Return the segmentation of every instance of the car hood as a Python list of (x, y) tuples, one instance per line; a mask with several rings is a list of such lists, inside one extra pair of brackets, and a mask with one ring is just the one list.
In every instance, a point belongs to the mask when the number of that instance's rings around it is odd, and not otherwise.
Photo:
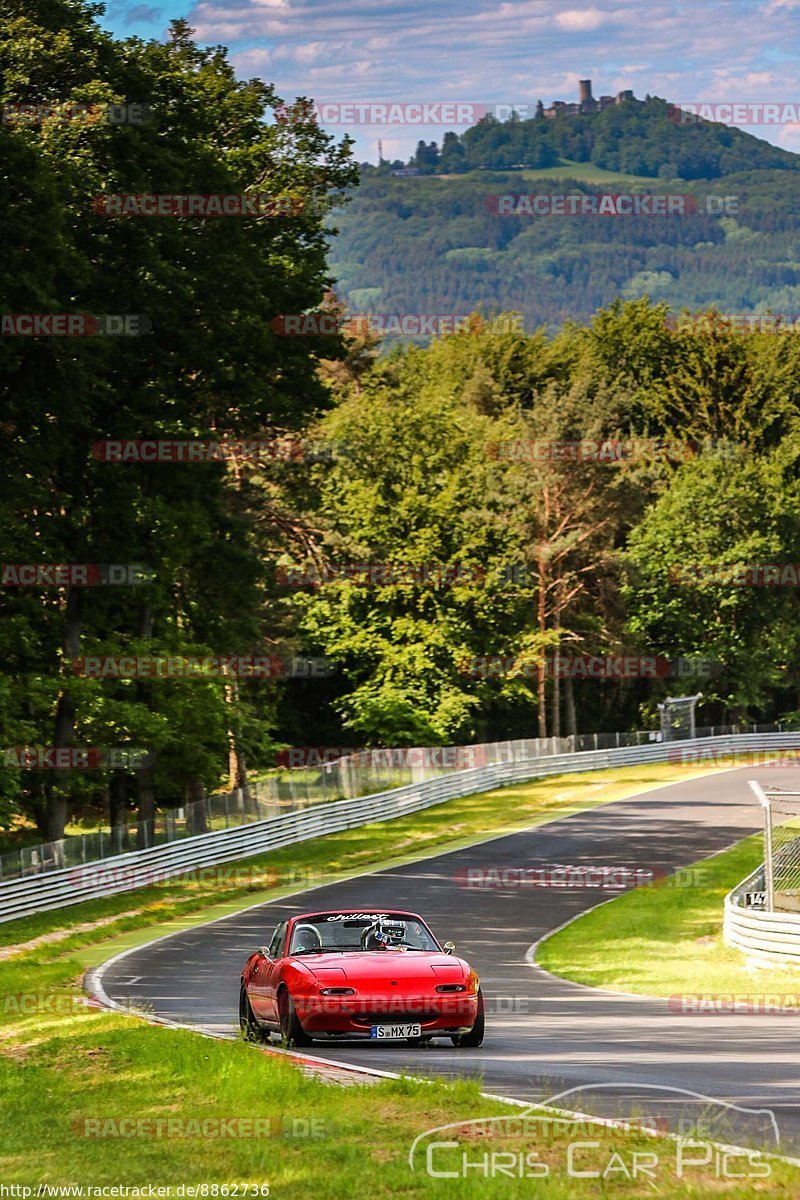
[(327, 981), (342, 980), (352, 981), (407, 980), (437, 982), (464, 982), (471, 971), (464, 961), (438, 952), (416, 952), (375, 951), (364, 952), (321, 953), (317, 955), (304, 955), (294, 961), (302, 964), (314, 974)]

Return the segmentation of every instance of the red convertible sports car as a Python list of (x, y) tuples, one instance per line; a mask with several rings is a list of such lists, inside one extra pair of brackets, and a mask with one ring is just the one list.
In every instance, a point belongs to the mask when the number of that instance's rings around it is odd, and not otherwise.
[(405, 911), (377, 912), (340, 910), (299, 914), (277, 926), (269, 945), (249, 956), (242, 974), (239, 1012), (242, 1031), (248, 1039), (261, 1040), (278, 1031), (287, 1045), (308, 1046), (314, 1038), (353, 1037), (423, 1043), (436, 1036), (450, 1037), (455, 1046), (478, 1047), (484, 1037), (484, 1004), (477, 975), (466, 962), (451, 955), (455, 947), (449, 941), (442, 948), (421, 917)]

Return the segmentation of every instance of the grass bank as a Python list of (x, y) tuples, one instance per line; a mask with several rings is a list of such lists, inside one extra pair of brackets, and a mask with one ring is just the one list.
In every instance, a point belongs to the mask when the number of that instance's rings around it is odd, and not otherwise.
[(763, 839), (757, 834), (655, 886), (640, 887), (589, 912), (540, 944), (536, 962), (552, 973), (594, 987), (659, 996), (735, 993), (740, 994), (783, 993), (800, 995), (800, 970), (749, 965), (743, 952), (725, 946), (722, 939), (723, 898), (763, 861)]

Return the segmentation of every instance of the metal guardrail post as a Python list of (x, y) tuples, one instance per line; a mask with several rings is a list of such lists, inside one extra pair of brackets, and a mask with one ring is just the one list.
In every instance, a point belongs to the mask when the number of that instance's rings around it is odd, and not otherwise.
[(765, 866), (765, 893), (766, 911), (774, 912), (774, 884), (772, 834), (771, 803), (760, 784), (754, 780), (749, 780), (748, 784), (764, 810), (764, 844)]

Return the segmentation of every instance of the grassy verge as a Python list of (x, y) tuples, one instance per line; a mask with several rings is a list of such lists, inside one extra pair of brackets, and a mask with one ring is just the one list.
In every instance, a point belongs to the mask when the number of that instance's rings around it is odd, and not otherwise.
[(540, 965), (555, 974), (591, 986), (651, 995), (666, 996), (731, 993), (748, 994), (800, 993), (800, 974), (796, 969), (749, 966), (743, 953), (722, 944), (723, 897), (763, 861), (762, 835), (755, 835), (660, 884), (636, 889), (586, 914), (541, 944), (536, 958)]
[[(263, 1054), (241, 1043), (220, 1043), (178, 1031), (149, 1027), (130, 1018), (91, 1012), (79, 1017), (36, 1015), (6, 1029), (0, 1071), (3, 1132), (0, 1171), (3, 1184), (43, 1184), (164, 1188), (162, 1195), (181, 1197), (181, 1185), (206, 1186), (205, 1196), (254, 1194), (294, 1200), (329, 1200), (435, 1196), (471, 1200), (490, 1195), (512, 1198), (535, 1195), (560, 1200), (610, 1194), (620, 1197), (724, 1196), (739, 1200), (755, 1195), (748, 1180), (715, 1178), (710, 1166), (676, 1179), (676, 1145), (643, 1134), (530, 1122), (523, 1137), (514, 1127), (495, 1126), (490, 1133), (465, 1123), (512, 1110), (480, 1097), (477, 1082), (449, 1084), (390, 1079), (369, 1087), (338, 1088), (304, 1076), (286, 1060)], [(474, 1168), (461, 1178), (463, 1153), (471, 1163), (504, 1152), (514, 1162), (535, 1152), (548, 1169), (548, 1178), (489, 1177)], [(425, 1144), (410, 1169), (408, 1158), (413, 1141), (424, 1131), (453, 1122), (465, 1122), (454, 1138), (452, 1131), (438, 1137), (459, 1143), (455, 1149), (437, 1151), (431, 1163), (436, 1171), (456, 1171), (456, 1178), (433, 1178), (425, 1172)], [(567, 1165), (568, 1144), (590, 1138), (596, 1146), (579, 1151), (580, 1170), (615, 1171), (606, 1181), (569, 1177)], [(62, 964), (46, 968), (46, 978), (20, 978), (19, 985), (68, 995), (67, 972)], [(770, 1176), (760, 1190), (792, 1195), (799, 1173), (783, 1163), (770, 1163)], [(634, 1153), (657, 1156), (656, 1190), (651, 1179), (627, 1179), (619, 1173), (621, 1161), (630, 1170)]]
[[(452, 1084), (401, 1079), (341, 1089), (304, 1076), (289, 1061), (240, 1043), (223, 1043), (83, 1005), (80, 984), (84, 967), (119, 949), (119, 924), (139, 926), (139, 938), (157, 921), (160, 932), (192, 911), (207, 919), (220, 890), (218, 879), (149, 889), (2, 927), (7, 957), (0, 964), (0, 987), (4, 1016), (0, 1037), (0, 1183), (37, 1188), (41, 1184), (165, 1189), (160, 1195), (179, 1198), (265, 1195), (288, 1200), (435, 1196), (471, 1200), (490, 1195), (513, 1198), (536, 1194), (554, 1200), (610, 1194), (621, 1197), (723, 1196), (738, 1200), (753, 1196), (753, 1180), (720, 1178), (711, 1163), (677, 1177), (675, 1144), (640, 1133), (536, 1121), (510, 1127), (475, 1127), (465, 1123), (514, 1110), (481, 1097), (477, 1078)], [(547, 780), (482, 796), (468, 797), (410, 817), (302, 844), (248, 863), (273, 872), (277, 883), (289, 872), (356, 871), (399, 855), (414, 856), (497, 832), (501, 812), (515, 829), (687, 776), (691, 770), (651, 766)], [(458, 1145), (436, 1151), (432, 1167), (455, 1175), (434, 1178), (425, 1171), (424, 1144), (410, 1169), (408, 1157), (412, 1142), (425, 1131), (454, 1121), (463, 1125), (441, 1137)], [(799, 1175), (794, 1167), (770, 1162), (769, 1178), (757, 1183), (762, 1193), (791, 1194)], [(569, 1173), (568, 1146), (577, 1140), (596, 1144), (581, 1150), (577, 1169), (601, 1173), (579, 1179)], [(259, 898), (251, 890), (233, 888), (227, 903), (242, 906)], [(66, 940), (25, 947), (25, 939), (68, 932)], [(632, 1174), (635, 1153), (651, 1173)], [(464, 1159), (481, 1165), (464, 1170)]]

